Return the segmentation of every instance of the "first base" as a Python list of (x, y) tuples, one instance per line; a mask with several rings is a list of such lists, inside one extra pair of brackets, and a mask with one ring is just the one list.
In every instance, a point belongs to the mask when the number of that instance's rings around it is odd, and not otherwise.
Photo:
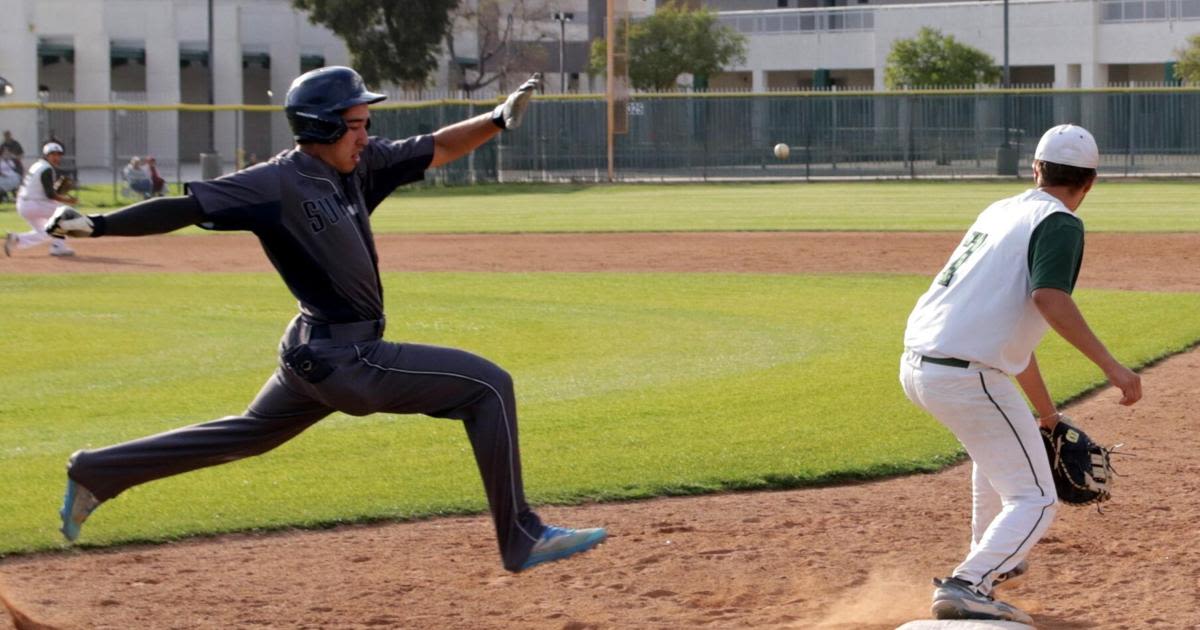
[(897, 630), (1035, 630), (1033, 626), (1017, 622), (992, 620), (918, 620), (908, 622), (898, 627)]

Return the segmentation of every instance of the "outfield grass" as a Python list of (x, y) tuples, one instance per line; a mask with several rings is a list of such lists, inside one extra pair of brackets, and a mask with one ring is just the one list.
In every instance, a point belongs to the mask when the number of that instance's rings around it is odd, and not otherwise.
[[(988, 204), (1031, 187), (1030, 182), (926, 182), (893, 181), (792, 184), (625, 185), (579, 186), (513, 186), (465, 188), (450, 191), (433, 189), (417, 190), (394, 196), (376, 214), (373, 223), (377, 232), (716, 231), (727, 230), (804, 230), (963, 231)], [(1080, 209), (1089, 231), (1200, 231), (1200, 212), (1194, 199), (1195, 182), (1180, 181), (1124, 181), (1099, 183)]]
[[(786, 488), (838, 480), (935, 469), (960, 456), (953, 437), (903, 398), (896, 376), (904, 319), (929, 278), (901, 276), (799, 276), (732, 274), (477, 274), (384, 274), (391, 306), (387, 338), (458, 346), (490, 357), (514, 373), (520, 403), (522, 450), (529, 496), (535, 504), (756, 488)], [(243, 410), (273, 368), (275, 343), (295, 305), (273, 274), (0, 275), (3, 370), (0, 423), (0, 555), (59, 547), (56, 517), (66, 457), (76, 448), (100, 446)], [(478, 512), (486, 505), (465, 435), (456, 421), (379, 414), (360, 419), (337, 414), (270, 454), (137, 487), (101, 508), (85, 528), (83, 543), (99, 545), (229, 531)], [(1122, 360), (1138, 365), (1200, 340), (1200, 295), (1085, 291), (1078, 298), (1095, 327)], [(1040, 358), (1055, 396), (1065, 399), (1102, 381), (1100, 372), (1055, 337)]]
[[(923, 182), (894, 181), (796, 184), (582, 185), (518, 185), (411, 189), (389, 198), (374, 215), (373, 226), (377, 233), (396, 232), (433, 233), (480, 232), (806, 230), (962, 231), (987, 204), (1030, 187), (1028, 182)], [(1200, 231), (1200, 212), (1194, 199), (1194, 181), (1102, 181), (1087, 198), (1080, 213), (1090, 231)], [(14, 212), (0, 212), (0, 229), (14, 231), (29, 229)], [(110, 203), (112, 190), (99, 188), (84, 203)]]

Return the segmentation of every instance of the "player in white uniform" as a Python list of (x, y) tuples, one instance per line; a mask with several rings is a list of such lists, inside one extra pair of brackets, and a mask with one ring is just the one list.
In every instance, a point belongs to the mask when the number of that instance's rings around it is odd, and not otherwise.
[(64, 153), (63, 147), (55, 142), (48, 142), (43, 147), (42, 157), (27, 170), (22, 184), (17, 195), (16, 206), (17, 211), (33, 229), (21, 234), (10, 233), (6, 235), (4, 247), (5, 254), (10, 256), (14, 250), (33, 247), (50, 240), (50, 254), (54, 256), (71, 256), (75, 254), (62, 237), (52, 237), (44, 232), (44, 227), (58, 206), (62, 204), (77, 204), (78, 200), (72, 196), (57, 193), (54, 186), (59, 177), (58, 169)]
[[(999, 619), (1030, 623), (1029, 615), (992, 597), (993, 586), (1027, 571), (1026, 555), (1051, 525), (1058, 502), (1038, 426), (1053, 427), (1060, 417), (1038, 369), (1034, 349), (1050, 327), (1101, 368), (1111, 384), (1122, 390), (1121, 404), (1131, 405), (1141, 397), (1140, 377), (1117, 361), (1091, 330), (1071, 297), (1083, 253), (1083, 223), (1074, 213), (1094, 184), (1100, 154), (1091, 133), (1074, 125), (1059, 125), (1046, 132), (1036, 148), (1033, 167), (1037, 187), (990, 205), (977, 219), (908, 318), (899, 376), (906, 395), (952, 431), (972, 458), (973, 512), (971, 550), (948, 578), (934, 580), (933, 613), (938, 619)], [(1039, 417), (1035, 418), (1010, 377), (1015, 378)]]

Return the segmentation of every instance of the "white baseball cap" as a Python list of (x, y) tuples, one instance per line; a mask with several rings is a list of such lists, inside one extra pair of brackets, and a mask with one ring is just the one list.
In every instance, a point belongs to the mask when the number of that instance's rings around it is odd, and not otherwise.
[(1049, 162), (1082, 168), (1093, 169), (1097, 168), (1099, 163), (1099, 153), (1097, 145), (1092, 134), (1082, 127), (1070, 124), (1062, 124), (1051, 128), (1042, 136), (1035, 150), (1034, 159)]
[(42, 155), (49, 155), (53, 153), (65, 153), (64, 149), (59, 143), (55, 142), (48, 142), (43, 146), (42, 151)]

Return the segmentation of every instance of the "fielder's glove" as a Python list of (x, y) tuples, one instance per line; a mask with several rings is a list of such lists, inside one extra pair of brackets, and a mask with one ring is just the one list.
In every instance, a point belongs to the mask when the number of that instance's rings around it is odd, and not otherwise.
[(66, 196), (76, 187), (73, 181), (69, 176), (64, 175), (57, 178), (54, 182), (53, 189), (56, 194)]
[(59, 205), (45, 226), (45, 232), (51, 236), (66, 237), (87, 237), (92, 234), (94, 227), (92, 220), (69, 205)]
[(492, 122), (501, 129), (508, 130), (516, 129), (520, 125), (533, 93), (542, 87), (542, 73), (535, 73), (514, 92), (508, 96), (506, 100), (495, 108), (492, 114)]
[(1113, 473), (1110, 461), (1111, 450), (1095, 444), (1082, 430), (1068, 422), (1069, 418), (1060, 414), (1060, 419), (1052, 430), (1041, 428), (1044, 444), (1050, 463), (1058, 497), (1064, 503), (1071, 505), (1084, 505), (1104, 502), (1111, 498), (1110, 489)]

